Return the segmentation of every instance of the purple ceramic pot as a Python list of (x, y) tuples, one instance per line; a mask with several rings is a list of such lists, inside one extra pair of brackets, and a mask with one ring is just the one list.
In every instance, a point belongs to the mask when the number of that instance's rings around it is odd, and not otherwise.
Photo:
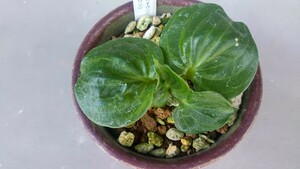
[[(86, 36), (78, 51), (74, 62), (72, 78), (72, 85), (74, 102), (78, 115), (84, 126), (98, 146), (114, 158), (136, 167), (141, 168), (151, 168), (155, 169), (166, 168), (177, 168), (184, 169), (196, 167), (201, 167), (214, 161), (222, 156), (233, 148), (242, 138), (253, 122), (259, 108), (261, 102), (262, 92), (262, 81), (260, 67), (251, 85), (244, 94), (243, 98), (243, 102), (239, 111), (239, 115), (236, 122), (226, 134), (222, 135), (212, 147), (204, 151), (187, 156), (170, 159), (163, 159), (142, 155), (125, 148), (120, 145), (104, 127), (100, 127), (91, 122), (84, 114), (77, 103), (74, 93), (74, 86), (78, 78), (81, 61), (88, 51), (94, 47), (110, 39), (113, 35), (117, 35), (124, 31), (127, 24), (134, 19), (133, 8), (132, 1), (119, 7), (111, 12), (99, 21), (95, 25)], [(158, 15), (167, 12), (173, 12), (180, 7), (200, 2), (193, 0), (158, 0)]]

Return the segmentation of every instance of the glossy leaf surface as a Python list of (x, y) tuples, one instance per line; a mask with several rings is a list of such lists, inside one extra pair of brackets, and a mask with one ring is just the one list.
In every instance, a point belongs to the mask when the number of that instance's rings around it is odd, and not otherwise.
[(150, 41), (142, 39), (132, 38), (124, 38), (121, 39), (110, 41), (95, 48), (88, 53), (81, 63), (81, 73), (75, 87), (76, 97), (79, 104), (86, 116), (96, 124), (113, 128), (126, 126), (138, 120), (151, 106), (158, 79), (154, 64), (154, 58), (162, 62), (163, 57), (160, 49), (157, 45)]
[(189, 94), (184, 103), (180, 104), (173, 112), (173, 117), (176, 127), (180, 130), (187, 133), (200, 133), (208, 131), (212, 131), (217, 129), (221, 127), (228, 121), (232, 114), (236, 111), (223, 96), (218, 93), (210, 91), (205, 91), (203, 92), (193, 92)]
[(166, 88), (167, 88), (170, 93), (171, 94), (176, 98), (179, 100), (183, 100), (188, 96), (189, 92), (192, 92), (187, 83), (179, 76), (167, 65), (159, 65), (156, 67), (160, 80), (160, 85), (162, 85)]
[(256, 72), (258, 64), (258, 54), (256, 46), (246, 25), (242, 23), (232, 21), (225, 13), (221, 7), (215, 4), (199, 3), (199, 4), (183, 8), (175, 12), (166, 26), (162, 34), (160, 44), (164, 53), (165, 61), (174, 71), (185, 79), (189, 79), (194, 83), (196, 91), (214, 91), (220, 93), (228, 99), (233, 97), (244, 91), (250, 84)]

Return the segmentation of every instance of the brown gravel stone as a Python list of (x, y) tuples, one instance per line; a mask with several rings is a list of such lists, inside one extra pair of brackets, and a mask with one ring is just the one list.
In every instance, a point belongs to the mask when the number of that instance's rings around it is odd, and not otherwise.
[(142, 124), (150, 131), (155, 132), (157, 131), (157, 124), (156, 120), (149, 116), (147, 112), (141, 119)]
[(165, 126), (158, 126), (158, 133), (162, 135), (165, 135), (167, 131), (167, 127)]
[(221, 128), (216, 131), (220, 133), (222, 134), (225, 134), (228, 130), (229, 128), (227, 124), (225, 125)]
[(167, 109), (158, 108), (154, 110), (154, 114), (161, 119), (165, 119), (170, 116), (171, 116), (171, 112)]

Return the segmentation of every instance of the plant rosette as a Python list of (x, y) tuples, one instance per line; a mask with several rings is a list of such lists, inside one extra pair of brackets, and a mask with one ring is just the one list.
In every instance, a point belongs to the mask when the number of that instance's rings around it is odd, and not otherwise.
[[(260, 104), (262, 91), (261, 77), (258, 65), (258, 54), (256, 46), (250, 32), (245, 24), (232, 21), (219, 5), (206, 3), (197, 3), (197, 1), (189, 0), (185, 1), (158, 1), (158, 14), (169, 12), (172, 16), (151, 17), (145, 16), (136, 23), (133, 19), (131, 2), (118, 8), (97, 23), (87, 36), (78, 51), (74, 65), (72, 82), (76, 107), (85, 126), (97, 143), (116, 158), (135, 166), (143, 168), (159, 168), (170, 167), (187, 168), (204, 165), (221, 156), (232, 148), (248, 129), (254, 118)], [(110, 37), (120, 34), (125, 31), (125, 35), (120, 38), (114, 38), (110, 41)], [(239, 99), (243, 94), (242, 105), (232, 102)]]

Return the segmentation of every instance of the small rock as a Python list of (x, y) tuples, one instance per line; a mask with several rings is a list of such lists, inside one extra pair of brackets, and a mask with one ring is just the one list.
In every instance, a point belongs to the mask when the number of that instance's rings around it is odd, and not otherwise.
[(158, 117), (162, 119), (165, 119), (164, 114), (164, 110), (162, 108), (158, 108), (154, 110), (154, 114)]
[(156, 30), (154, 36), (153, 34), (153, 38), (156, 37), (160, 37), (160, 35), (162, 31), (160, 28), (156, 27)]
[(222, 134), (225, 134), (228, 130), (229, 128), (227, 124), (224, 125), (224, 126), (216, 130), (218, 132)]
[(230, 118), (227, 123), (228, 126), (232, 126), (234, 123), (237, 117), (237, 112), (235, 112)]
[(122, 145), (126, 147), (131, 147), (134, 141), (134, 137), (135, 137), (133, 133), (129, 132), (123, 131), (118, 138), (118, 142)]
[(161, 119), (157, 117), (156, 116), (156, 121), (161, 125), (165, 125), (165, 122)]
[(170, 140), (177, 141), (181, 139), (183, 136), (184, 138), (184, 133), (175, 128), (171, 128), (167, 131), (166, 136), (166, 137), (170, 139)]
[(165, 110), (161, 108), (158, 108), (154, 110), (154, 114), (159, 117), (159, 118), (164, 120), (165, 119), (171, 116), (171, 112), (167, 109)]
[(144, 125), (141, 120), (140, 120), (136, 122), (135, 127), (134, 125), (131, 129), (130, 127), (130, 131), (136, 131), (141, 134), (147, 134), (148, 130)]
[(165, 109), (164, 113), (167, 118), (170, 117), (171, 117), (172, 113), (171, 110), (167, 109)]
[(147, 133), (148, 139), (148, 143), (151, 144), (155, 145), (156, 147), (160, 147), (163, 143), (163, 138), (157, 134), (153, 132), (149, 132)]
[(164, 148), (157, 148), (159, 149), (155, 149), (150, 152), (151, 155), (153, 156), (162, 158), (166, 156), (166, 149)]
[(144, 34), (144, 32), (134, 32), (133, 35), (133, 37), (142, 38)]
[(150, 40), (152, 41), (158, 45), (159, 45), (160, 41), (160, 37), (156, 36), (155, 36)]
[(182, 144), (182, 145), (191, 146), (192, 144), (192, 138), (190, 137), (186, 137), (184, 138), (183, 138), (180, 140)]
[(162, 31), (163, 30), (165, 26), (162, 24), (161, 25), (160, 24), (158, 28)]
[(199, 137), (206, 141), (208, 143), (212, 144), (215, 142), (213, 140), (209, 139), (206, 135), (200, 134), (199, 133)]
[(204, 141), (206, 140), (204, 140), (200, 137), (194, 140), (193, 141), (192, 147), (195, 148), (196, 152), (201, 151), (199, 150), (205, 149), (209, 147), (209, 144)]
[(158, 133), (162, 135), (165, 135), (167, 131), (167, 127), (165, 126), (158, 126), (157, 130), (158, 128)]
[(124, 33), (127, 34), (133, 32), (137, 24), (136, 21), (133, 21), (129, 23), (126, 28)]
[(238, 109), (242, 101), (242, 99), (243, 93), (242, 93), (237, 96), (231, 99), (230, 100), (232, 106)]
[(140, 29), (138, 30), (143, 31), (147, 29), (148, 27), (152, 22), (152, 17), (148, 16), (143, 16), (138, 20), (137, 27), (136, 25), (137, 29)]
[(134, 147), (137, 152), (141, 153), (146, 154), (153, 150), (154, 146), (153, 144), (146, 143), (143, 143), (139, 144)]
[(176, 146), (171, 143), (168, 147), (166, 151), (166, 158), (172, 158), (179, 154), (180, 153), (180, 149)]
[(166, 24), (169, 20), (171, 16), (171, 14), (169, 13), (164, 13), (164, 14), (160, 16), (161, 22), (162, 24)]
[(190, 148), (190, 146), (186, 145), (181, 145), (180, 149), (182, 153), (183, 152), (187, 152)]
[(151, 117), (146, 113), (141, 119), (142, 123), (149, 131), (153, 131), (153, 132), (157, 131), (157, 124), (156, 120)]
[(170, 18), (171, 17), (171, 13), (164, 13), (159, 17), (162, 18)]
[(155, 33), (156, 31), (156, 27), (155, 26), (151, 26), (145, 33), (143, 37), (145, 39), (151, 39)]
[(154, 16), (152, 21), (152, 25), (156, 26), (160, 24), (161, 22), (160, 18), (158, 16)]
[(167, 123), (172, 124), (174, 124), (174, 121), (172, 117), (171, 116), (167, 118)]

